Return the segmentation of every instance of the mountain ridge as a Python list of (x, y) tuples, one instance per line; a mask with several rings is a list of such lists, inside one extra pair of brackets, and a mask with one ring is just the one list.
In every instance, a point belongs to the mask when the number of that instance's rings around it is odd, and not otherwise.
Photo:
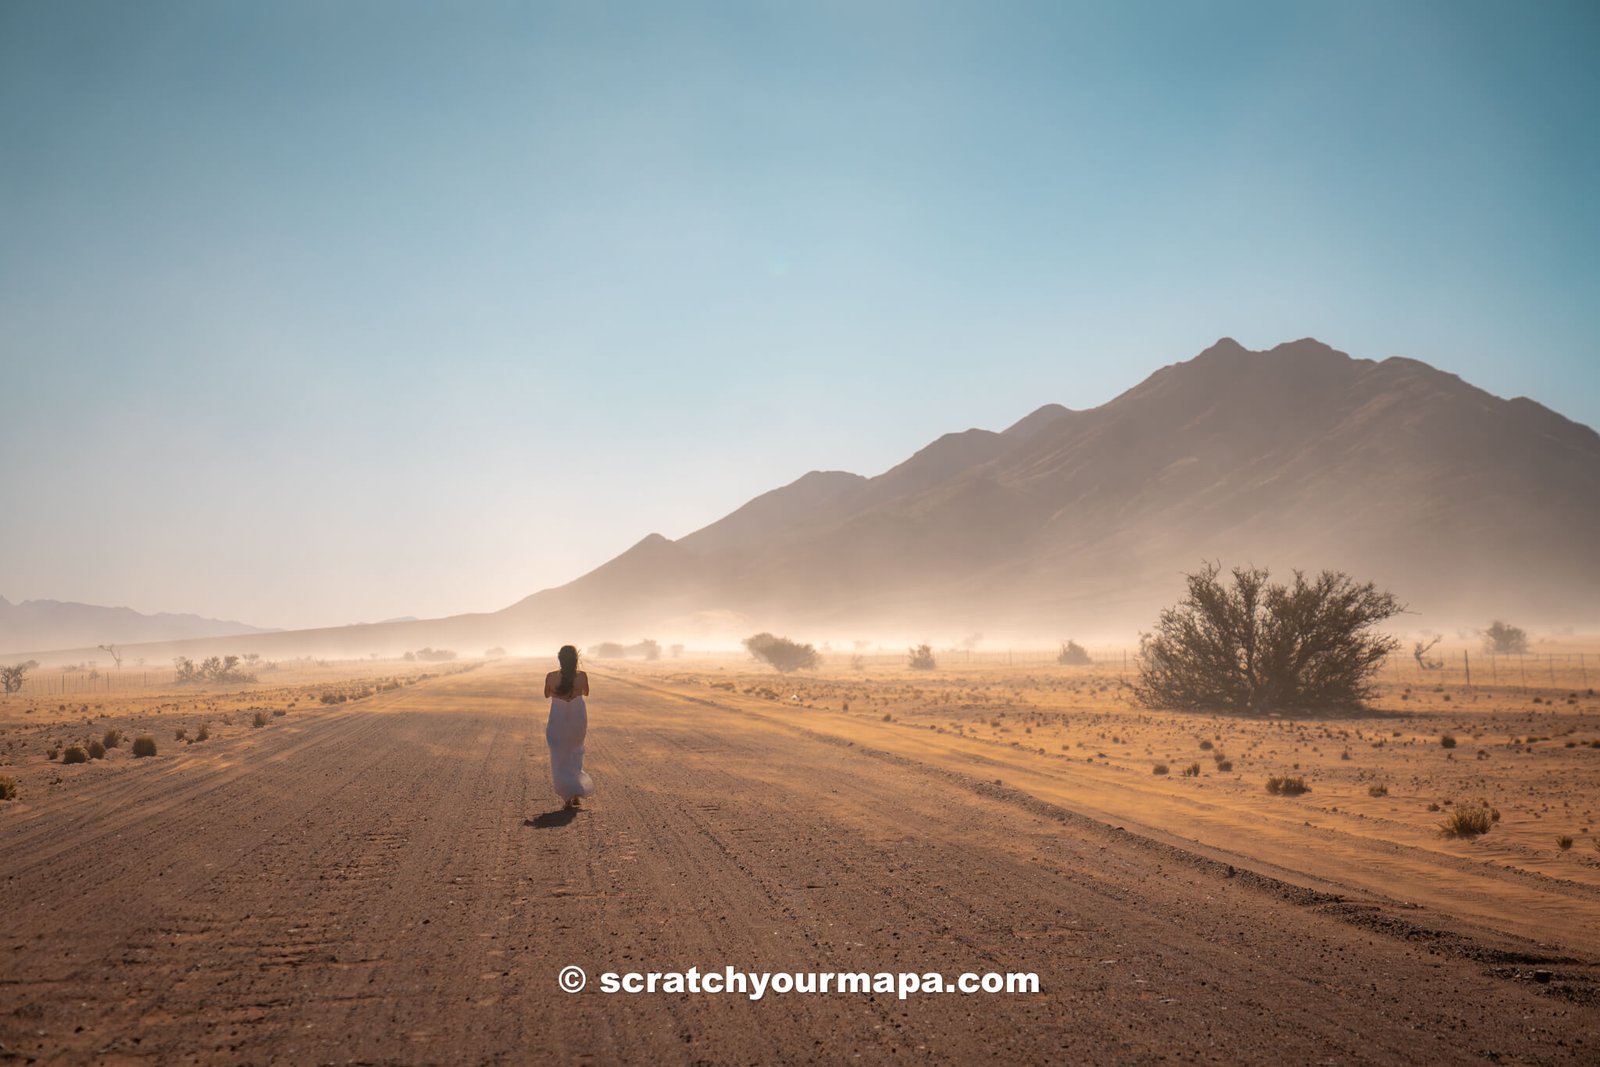
[(1510, 615), (1529, 625), (1600, 623), (1600, 560), (1590, 532), (1600, 528), (1600, 433), (1525, 397), (1502, 399), (1450, 373), (1410, 358), (1359, 359), (1309, 337), (1254, 351), (1225, 336), (1193, 357), (1164, 366), (1104, 403), (1081, 411), (1045, 403), (999, 432), (976, 428), (945, 434), (878, 475), (812, 470), (674, 541), (653, 532), (598, 568), (489, 613), (252, 637), (252, 648), (289, 647), (358, 655), (434, 646), (530, 648), (641, 637), (726, 644), (761, 629), (844, 639), (875, 634), (923, 639), (981, 632), (1020, 640), (1137, 632), (1182, 593), (1183, 575), (1207, 560), (1305, 570), (1338, 569), (1391, 590), (1434, 630), (1483, 624)]

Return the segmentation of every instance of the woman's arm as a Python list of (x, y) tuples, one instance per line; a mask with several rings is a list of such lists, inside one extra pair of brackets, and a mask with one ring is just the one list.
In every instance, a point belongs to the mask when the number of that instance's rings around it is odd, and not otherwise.
[(575, 680), (575, 690), (585, 697), (588, 696), (590, 691), (587, 673), (579, 671)]
[(544, 697), (549, 698), (554, 695), (554, 680), (557, 675), (553, 672), (547, 674), (544, 687)]

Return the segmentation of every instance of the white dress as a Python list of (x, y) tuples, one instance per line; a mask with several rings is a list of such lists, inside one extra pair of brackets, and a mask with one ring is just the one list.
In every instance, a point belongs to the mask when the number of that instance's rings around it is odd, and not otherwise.
[(551, 774), (555, 792), (565, 801), (593, 793), (594, 785), (592, 778), (583, 768), (584, 744), (587, 728), (586, 702), (582, 695), (576, 695), (569, 700), (553, 696), (545, 733), (550, 753)]

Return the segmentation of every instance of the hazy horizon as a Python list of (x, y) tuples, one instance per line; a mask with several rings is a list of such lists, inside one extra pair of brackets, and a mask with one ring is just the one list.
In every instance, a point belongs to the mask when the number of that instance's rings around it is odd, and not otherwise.
[(676, 539), (814, 468), (879, 474), (945, 432), (1006, 426), (1046, 403), (1092, 408), (1227, 335), (1256, 350), (1311, 335), (1358, 358), (1414, 357), (1504, 397), (1525, 395), (1589, 427), (1600, 425), (1597, 183), (1600, 16), (1590, 5), (1350, 4), (1321, 10), (1270, 5), (902, 6), (483, 7), (466, 14), (411, 5), (123, 6), (87, 3), (0, 8), (0, 135), (13, 150), (0, 171), (0, 343), (10, 402), (0, 444), (18, 485), (0, 534), (0, 595), (194, 614), (283, 629), (490, 611), (583, 574), (654, 531)]

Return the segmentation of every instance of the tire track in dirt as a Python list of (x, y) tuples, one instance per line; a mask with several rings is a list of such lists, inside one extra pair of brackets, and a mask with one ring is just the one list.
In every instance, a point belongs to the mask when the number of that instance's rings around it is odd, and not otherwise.
[[(727, 709), (596, 677), (588, 755), (600, 792), (575, 819), (553, 818), (542, 736), (544, 708), (525, 698), (538, 676), (507, 664), (418, 686), (258, 732), (211, 756), (79, 782), (0, 830), (7, 910), (0, 920), (0, 1043), (16, 1058), (60, 1062), (365, 1062), (369, 1063), (1015, 1061), (1145, 1062), (1172, 1056), (1203, 1062), (1480, 1062), (1487, 1053), (1528, 1062), (1591, 1062), (1598, 1013), (1577, 966), (1536, 987), (1430, 946), (1386, 935), (1090, 822), (1063, 821), (1000, 793), (962, 787), (934, 769), (882, 758)], [(599, 972), (724, 967), (746, 970), (1037, 971), (1040, 993), (990, 996), (704, 995), (599, 993)], [(585, 966), (590, 986), (567, 995), (555, 983), (562, 965)]]

